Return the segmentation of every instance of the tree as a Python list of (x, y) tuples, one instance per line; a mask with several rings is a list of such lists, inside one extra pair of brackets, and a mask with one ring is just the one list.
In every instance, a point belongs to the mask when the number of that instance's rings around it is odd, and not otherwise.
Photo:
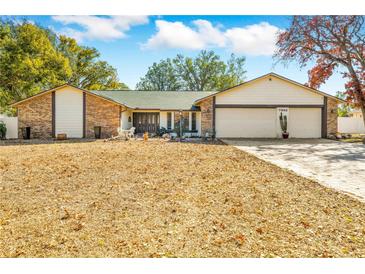
[[(337, 110), (339, 118), (340, 117), (348, 117), (351, 110), (351, 106), (350, 108), (349, 104), (341, 104), (338, 108)], [(336, 97), (337, 97), (344, 100), (346, 99), (346, 94), (343, 92), (338, 91), (337, 93), (336, 91)]]
[(233, 53), (231, 56), (229, 60), (227, 61), (227, 65), (225, 74), (220, 78), (220, 82), (218, 84), (219, 90), (221, 90), (234, 86), (243, 82), (245, 78), (246, 71), (244, 69), (245, 62), (245, 58), (240, 57), (236, 57)]
[(72, 72), (70, 76), (65, 81), (81, 88), (93, 90), (102, 89), (129, 89), (124, 83), (119, 82), (116, 69), (109, 65), (107, 62), (98, 60), (100, 53), (94, 48), (86, 47), (78, 45), (75, 39), (64, 36), (61, 35), (57, 42), (57, 47), (62, 54), (68, 58)]
[[(202, 50), (196, 58), (186, 57), (180, 54), (171, 60), (169, 59), (163, 60), (149, 68), (147, 74), (140, 81), (137, 85), (137, 89), (142, 88), (148, 90), (154, 90), (158, 89), (165, 90), (175, 90), (212, 91), (225, 89), (238, 84), (244, 81), (246, 71), (244, 69), (245, 61), (245, 57), (236, 57), (233, 53), (227, 62), (222, 61), (219, 56), (212, 51), (206, 51)], [(171, 80), (171, 85), (167, 83)]]
[(155, 63), (150, 67), (149, 67), (147, 72), (145, 76), (140, 79), (139, 83), (137, 83), (136, 88), (138, 90), (142, 90), (169, 91), (180, 90), (181, 88), (178, 77), (175, 72), (173, 64), (171, 59), (161, 60), (160, 63)]
[(290, 27), (280, 34), (277, 42), (278, 50), (275, 55), (277, 59), (285, 62), (295, 60), (303, 67), (312, 61), (316, 61), (316, 65), (308, 71), (309, 78), (308, 86), (317, 88), (333, 75), (337, 68), (344, 70), (343, 75), (347, 80), (345, 87), (345, 92), (348, 102), (362, 110), (365, 125), (365, 27), (365, 16), (293, 16)]
[(64, 83), (64, 79), (71, 75), (71, 71), (68, 59), (55, 49), (49, 39), (46, 31), (39, 27), (26, 22), (17, 25), (10, 22), (6, 23), (0, 22), (0, 107), (6, 110), (8, 105), (13, 101), (23, 99), (40, 91), (40, 90)]
[(100, 53), (96, 49), (80, 46), (74, 39), (63, 36), (57, 36), (54, 32), (50, 30), (25, 21), (19, 23), (0, 21), (0, 112), (12, 112), (9, 106), (12, 102), (20, 100), (35, 94), (43, 90), (68, 82), (81, 88), (90, 89), (125, 89), (128, 87), (119, 81), (116, 70), (106, 62), (99, 60)]

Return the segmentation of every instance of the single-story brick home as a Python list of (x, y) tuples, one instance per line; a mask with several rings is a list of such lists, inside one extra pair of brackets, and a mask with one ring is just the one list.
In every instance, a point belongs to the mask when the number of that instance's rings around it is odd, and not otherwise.
[(207, 132), (214, 132), (218, 138), (276, 138), (281, 136), (279, 116), (283, 111), (288, 117), (288, 132), (292, 138), (323, 138), (337, 132), (337, 105), (344, 102), (336, 97), (308, 87), (274, 73), (270, 73), (225, 90), (217, 92), (195, 91), (109, 91), (105, 90), (101, 91), (85, 90), (66, 84), (43, 92), (15, 103), (11, 106), (17, 108), (19, 132), (22, 128), (31, 127), (31, 138), (51, 138), (61, 133), (65, 133), (70, 138), (89, 138), (94, 136), (94, 127), (99, 125), (102, 129), (102, 137), (109, 137), (117, 134), (118, 128), (127, 129), (135, 127), (137, 132), (155, 132), (162, 127), (171, 130), (180, 126), (180, 114), (182, 123), (183, 131), (203, 135)]

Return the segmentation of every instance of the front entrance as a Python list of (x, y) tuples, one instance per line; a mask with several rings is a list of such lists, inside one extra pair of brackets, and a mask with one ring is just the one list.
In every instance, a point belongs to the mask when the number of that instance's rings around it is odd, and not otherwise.
[(159, 127), (159, 113), (157, 112), (137, 112), (133, 113), (133, 125), (136, 129), (136, 133), (142, 133), (147, 132), (152, 133), (156, 133)]

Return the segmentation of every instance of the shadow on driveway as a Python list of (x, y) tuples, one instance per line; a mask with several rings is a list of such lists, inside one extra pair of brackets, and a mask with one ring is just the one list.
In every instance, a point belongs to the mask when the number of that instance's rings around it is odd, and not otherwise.
[(324, 139), (291, 139), (287, 140), (279, 139), (222, 139), (225, 143), (252, 154), (259, 158), (295, 172), (300, 175), (317, 181), (327, 186), (340, 190), (348, 192), (360, 197), (365, 200), (365, 145), (358, 143), (346, 143)]

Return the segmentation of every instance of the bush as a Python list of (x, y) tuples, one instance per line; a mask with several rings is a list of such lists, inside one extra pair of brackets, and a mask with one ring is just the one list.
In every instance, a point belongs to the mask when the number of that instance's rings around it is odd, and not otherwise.
[(158, 128), (157, 133), (157, 135), (161, 137), (162, 136), (167, 133), (169, 133), (169, 131), (164, 127), (160, 127), (162, 128)]
[(6, 138), (6, 134), (7, 130), (6, 126), (4, 122), (0, 121), (0, 139), (4, 139)]

